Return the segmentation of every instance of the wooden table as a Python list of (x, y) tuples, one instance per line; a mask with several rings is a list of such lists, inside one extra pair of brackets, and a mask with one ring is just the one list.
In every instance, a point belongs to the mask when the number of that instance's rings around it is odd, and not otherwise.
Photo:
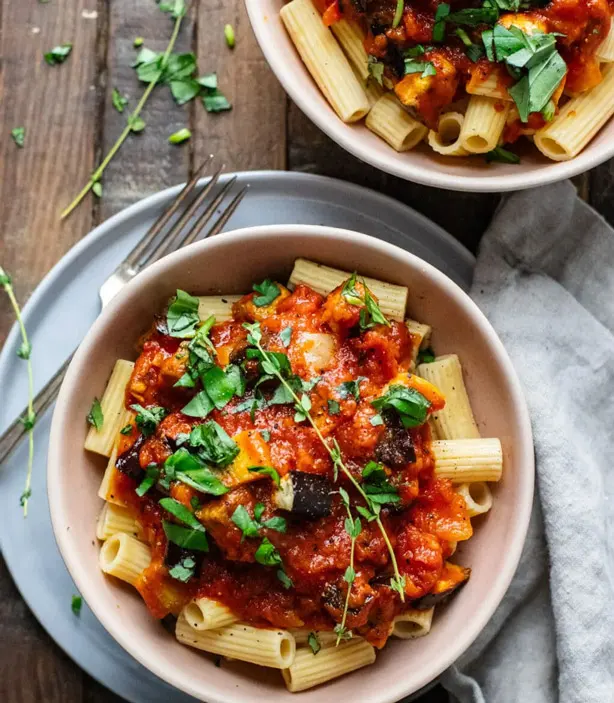
[[(163, 188), (186, 180), (194, 167), (210, 152), (224, 159), (229, 170), (288, 169), (339, 177), (380, 190), (410, 205), (436, 221), (474, 251), (498, 201), (498, 196), (446, 192), (408, 183), (368, 167), (340, 149), (307, 120), (288, 99), (267, 66), (255, 42), (241, 0), (202, 0), (194, 2), (178, 40), (177, 50), (196, 52), (201, 72), (218, 71), (221, 86), (233, 103), (233, 112), (210, 116), (196, 100), (184, 107), (175, 106), (167, 87), (157, 88), (143, 113), (147, 126), (141, 134), (131, 136), (104, 174), (102, 199), (89, 195), (68, 220), (60, 222), (59, 213), (79, 190), (122, 130), (126, 120), (110, 104), (113, 87), (130, 96), (133, 108), (142, 91), (130, 66), (134, 59), (133, 39), (141, 35), (152, 49), (163, 50), (171, 32), (171, 21), (149, 0), (52, 0), (48, 3), (0, 0), (0, 123), (2, 130), (0, 147), (0, 262), (13, 276), (18, 298), (24, 302), (40, 280), (68, 249), (96, 225), (131, 203)], [(0, 558), (0, 699), (5, 703), (90, 703), (119, 701), (70, 661), (39, 626), (21, 599)], [(614, 221), (614, 160), (577, 179), (581, 194), (610, 220)], [(43, 62), (43, 53), (60, 42), (73, 42), (73, 53), (63, 65), (51, 67)], [(13, 320), (5, 299), (0, 295), (0, 346)], [(168, 144), (167, 136), (187, 125), (195, 136), (181, 147)], [(224, 45), (223, 25), (232, 22), (238, 39), (233, 52)], [(26, 127), (25, 148), (18, 149), (8, 134), (14, 126)], [(447, 698), (440, 688), (424, 697), (423, 703), (443, 702)]]

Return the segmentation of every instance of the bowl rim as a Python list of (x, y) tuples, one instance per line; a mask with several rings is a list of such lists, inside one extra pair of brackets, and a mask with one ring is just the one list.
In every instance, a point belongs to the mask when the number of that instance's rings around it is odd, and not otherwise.
[(488, 193), (522, 190), (550, 184), (579, 175), (603, 163), (614, 156), (614, 139), (607, 145), (599, 149), (590, 149), (590, 144), (575, 157), (567, 161), (548, 161), (543, 167), (527, 172), (523, 170), (515, 174), (499, 175), (495, 174), (479, 177), (460, 175), (454, 172), (444, 173), (427, 168), (414, 166), (411, 161), (399, 162), (397, 153), (390, 147), (384, 154), (372, 153), (369, 147), (361, 147), (361, 141), (353, 138), (352, 125), (344, 123), (335, 114), (332, 120), (329, 114), (318, 110), (300, 90), (293, 76), (292, 62), (284, 60), (273, 42), (265, 40), (272, 20), (262, 16), (260, 0), (244, 0), (250, 22), (260, 48), (270, 68), (286, 92), (304, 114), (331, 139), (356, 158), (387, 173), (418, 184), (454, 191)]
[[(495, 574), (487, 597), (452, 644), (447, 655), (420, 679), (412, 691), (404, 690), (402, 681), (392, 682), (377, 703), (393, 703), (428, 684), (463, 654), (479, 635), (502, 600), (516, 571), (527, 533), (533, 500), (534, 482), (534, 456), (532, 432), (528, 410), (520, 382), (502, 342), (475, 302), (454, 282), (433, 266), (415, 255), (396, 246), (362, 233), (344, 229), (317, 225), (263, 225), (238, 229), (213, 238), (196, 242), (164, 257), (139, 274), (119, 292), (103, 310), (74, 354), (61, 387), (52, 418), (47, 464), (48, 500), (55, 539), (65, 564), (79, 591), (94, 614), (109, 633), (130, 655), (159, 677), (180, 690), (202, 700), (203, 691), (179, 671), (165, 665), (164, 657), (146, 657), (140, 652), (139, 637), (131, 636), (131, 630), (114, 619), (109, 611), (99, 605), (87, 577), (88, 571), (76, 550), (70, 547), (71, 532), (61, 528), (62, 482), (56, 479), (69, 464), (63, 454), (63, 437), (72, 430), (67, 424), (65, 409), (81, 383), (80, 379), (91, 347), (104, 338), (103, 332), (123, 304), (124, 299), (143, 284), (162, 276), (167, 267), (178, 263), (185, 266), (196, 252), (263, 237), (279, 237), (287, 234), (320, 238), (342, 238), (350, 246), (354, 245), (371, 247), (388, 256), (404, 259), (411, 268), (420, 268), (448, 295), (456, 298), (486, 338), (510, 385), (510, 393), (518, 418), (519, 442), (516, 447), (521, 469), (518, 473), (520, 501), (515, 512), (515, 530), (506, 550), (505, 567)], [(233, 698), (206, 691), (208, 703), (234, 703)]]

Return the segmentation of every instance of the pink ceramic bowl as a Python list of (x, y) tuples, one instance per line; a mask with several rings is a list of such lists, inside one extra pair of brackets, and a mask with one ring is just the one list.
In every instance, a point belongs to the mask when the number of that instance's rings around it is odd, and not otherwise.
[(198, 243), (164, 258), (133, 280), (105, 309), (80, 346), (68, 370), (53, 416), (48, 463), (49, 500), (56, 540), (75, 583), (91, 609), (114, 638), (148, 669), (174, 686), (208, 703), (249, 703), (266, 700), (285, 701), (298, 700), (284, 688), (279, 672), (234, 662), (216, 668), (211, 657), (179, 644), (149, 613), (137, 592), (102, 574), (98, 565), (99, 545), (95, 538), (96, 519), (102, 505), (97, 493), (106, 460), (82, 449), (87, 430), (85, 419), (94, 396), (100, 397), (116, 358), (135, 358), (135, 342), (178, 286), (196, 294), (248, 292), (253, 282), (269, 277), (286, 280), (297, 257), (304, 257), (410, 287), (409, 314), (434, 326), (433, 344), (438, 354), (457, 352), (465, 367), (468, 388), (482, 435), (500, 437), (504, 448), (504, 478), (494, 490), (494, 508), (477, 527), (475, 536), (458, 551), (458, 560), (473, 568), (469, 584), (445, 607), (437, 613), (432, 631), (427, 638), (411, 641), (392, 641), (379, 653), (376, 664), (299, 696), (301, 703), (346, 700), (380, 703), (396, 701), (426, 685), (464, 652), (486, 624), (505, 593), (516, 568), (525, 537), (532, 502), (534, 474), (532, 438), (527, 410), (518, 380), (502, 344), (482, 313), (463, 291), (434, 267), (398, 248), (362, 234), (325, 227), (291, 225), (243, 229)]
[(324, 132), (339, 145), (361, 160), (393, 175), (425, 185), (461, 191), (498, 192), (530, 188), (569, 178), (592, 168), (614, 156), (614, 119), (610, 121), (577, 157), (567, 162), (552, 162), (527, 143), (522, 151), (520, 165), (486, 164), (485, 159), (441, 157), (425, 145), (404, 153), (398, 153), (361, 123), (350, 125), (341, 121), (322, 94), (302, 62), (280, 19), (279, 12), (286, 0), (244, 0), (257, 39), (269, 65), (288, 94), (303, 112)]

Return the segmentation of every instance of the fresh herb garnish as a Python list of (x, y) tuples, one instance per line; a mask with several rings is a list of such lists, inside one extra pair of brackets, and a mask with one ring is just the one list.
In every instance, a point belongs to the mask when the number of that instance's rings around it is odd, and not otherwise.
[(82, 597), (78, 595), (72, 595), (71, 602), (71, 610), (75, 616), (79, 616), (82, 608), (83, 602)]
[(384, 424), (384, 422), (382, 416), (378, 413), (371, 417), (370, 422), (371, 426), (380, 426)]
[(394, 410), (399, 416), (404, 427), (407, 428), (423, 425), (426, 420), (430, 403), (421, 393), (414, 389), (401, 385), (394, 384), (389, 387), (387, 392), (382, 396), (372, 401), (371, 404), (376, 410)]
[(321, 649), (321, 645), (317, 633), (312, 631), (308, 634), (307, 642), (313, 653), (315, 656)]
[(127, 124), (131, 131), (137, 133), (141, 132), (145, 129), (146, 125), (145, 121), (139, 116), (132, 115), (127, 119)]
[(147, 437), (154, 433), (158, 425), (167, 414), (167, 412), (164, 408), (157, 406), (153, 406), (149, 408), (145, 408), (138, 404), (134, 404), (130, 408), (138, 413), (135, 418), (135, 423), (143, 435)]
[(167, 1), (160, 2), (158, 6), (161, 11), (166, 13), (170, 13), (173, 18), (176, 19), (183, 17), (187, 11), (185, 0), (165, 0)]
[(417, 73), (420, 73), (422, 78), (429, 76), (437, 75), (436, 69), (434, 65), (431, 61), (418, 61), (414, 59), (405, 59), (405, 75)]
[[(351, 277), (347, 280), (342, 289), (341, 294), (350, 305), (359, 306), (363, 306), (360, 312), (360, 326), (361, 330), (366, 330), (378, 324), (383, 324), (390, 327), (390, 323), (385, 317), (372, 295), (364, 279), (360, 280), (364, 290), (363, 296), (356, 287), (357, 283), (357, 274), (353, 273)], [(406, 59), (406, 68), (408, 61), (414, 61), (411, 59)]]
[(201, 391), (192, 398), (187, 405), (182, 408), (181, 412), (185, 415), (192, 417), (204, 418), (213, 410), (214, 405), (206, 391)]
[(349, 496), (345, 489), (340, 488), (339, 493), (347, 512), (348, 517), (345, 519), (344, 526), (346, 533), (351, 537), (350, 554), (350, 561), (343, 578), (347, 584), (347, 592), (341, 622), (335, 630), (337, 633), (337, 646), (347, 633), (346, 624), (345, 626), (348, 612), (352, 586), (356, 575), (354, 567), (354, 559), (356, 538), (360, 535), (362, 528), (360, 518), (352, 516)]
[(163, 529), (168, 540), (176, 545), (185, 549), (208, 552), (209, 548), (205, 530), (200, 530), (183, 527), (174, 523), (162, 521)]
[(291, 579), (283, 569), (278, 569), (276, 573), (277, 577), (284, 587), (284, 588), (289, 589), (294, 586), (293, 582)]
[(370, 55), (368, 57), (368, 70), (371, 78), (373, 78), (379, 85), (383, 87), (383, 80), (385, 65), (374, 57)]
[(417, 364), (427, 363), (431, 363), (435, 361), (435, 355), (432, 349), (430, 347), (423, 350), (419, 350), (417, 357)]
[(198, 314), (199, 300), (195, 297), (182, 290), (178, 289), (175, 297), (169, 305), (167, 315), (167, 322), (168, 332), (170, 336), (181, 338), (194, 338), (200, 319)]
[[(205, 465), (200, 458), (192, 454), (184, 447), (180, 447), (165, 461), (164, 468), (166, 483), (172, 480), (178, 480), (201, 492), (218, 496), (225, 494), (229, 490), (209, 467)], [(168, 491), (171, 485), (165, 485)]]
[(359, 376), (357, 379), (341, 383), (336, 389), (342, 399), (345, 399), (353, 396), (357, 401), (360, 397), (360, 383), (368, 379), (365, 377)]
[(276, 566), (282, 563), (281, 557), (279, 553), (272, 543), (265, 536), (255, 553), (254, 558), (259, 563), (266, 566)]
[(89, 424), (93, 426), (99, 433), (102, 428), (104, 423), (104, 417), (101, 405), (99, 399), (95, 397), (89, 412), (87, 416), (87, 420)]
[(292, 327), (288, 326), (281, 331), (279, 335), (281, 341), (284, 347), (288, 348), (290, 344), (291, 340), (292, 332)]
[(442, 3), (437, 6), (434, 18), (435, 22), (432, 35), (433, 41), (439, 42), (443, 41), (445, 34), (445, 19), (450, 13), (450, 5), (447, 3)]
[(260, 524), (255, 519), (250, 516), (247, 510), (243, 505), (239, 505), (235, 510), (231, 517), (232, 522), (241, 530), (242, 534), (241, 541), (246, 538), (259, 536)]
[(184, 142), (190, 139), (192, 135), (191, 131), (187, 128), (183, 128), (169, 136), (168, 141), (173, 144), (179, 144)]
[(188, 555), (183, 557), (178, 564), (177, 564), (169, 570), (169, 575), (173, 578), (182, 582), (185, 583), (193, 577), (195, 572), (196, 562), (193, 557)]
[(11, 135), (14, 142), (18, 147), (23, 148), (25, 139), (25, 127), (16, 127), (11, 130)]
[(271, 437), (271, 432), (267, 430), (264, 430), (260, 431), (260, 434), (264, 440), (264, 441), (268, 443), (270, 441)]
[(404, 0), (397, 0), (394, 18), (393, 17), (392, 27), (394, 28), (398, 27), (401, 21), (403, 16), (404, 6)]
[[(516, 164), (520, 163), (520, 157), (512, 152), (498, 146), (485, 155), (487, 162), (499, 162), (503, 163)], [(434, 362), (434, 357), (430, 360)]]
[(214, 421), (210, 421), (196, 427), (191, 431), (189, 440), (190, 446), (194, 448), (199, 457), (204, 461), (219, 465), (224, 466), (232, 462), (239, 453), (239, 447), (218, 423)]
[(224, 34), (227, 46), (232, 50), (235, 46), (235, 33), (233, 27), (229, 24), (224, 25)]
[(457, 12), (451, 13), (446, 16), (446, 21), (455, 24), (469, 26), (476, 26), (482, 24), (492, 25), (497, 21), (499, 14), (497, 8), (485, 6), (481, 8), (467, 8)]
[(336, 415), (340, 413), (340, 405), (337, 401), (332, 399), (328, 399), (327, 403), (329, 415)]
[(253, 302), (256, 307), (264, 307), (270, 305), (281, 293), (279, 286), (274, 282), (269, 279), (265, 279), (262, 283), (253, 285), (253, 290), (261, 295), (254, 296)]
[(128, 98), (122, 95), (117, 88), (113, 88), (112, 95), (112, 103), (114, 107), (119, 113), (123, 113), (125, 108), (128, 103)]
[(275, 468), (268, 466), (253, 466), (248, 469), (249, 472), (259, 473), (264, 475), (268, 475), (274, 482), (279, 488), (280, 484), (280, 477), (278, 473)]
[(144, 496), (152, 487), (158, 479), (159, 473), (159, 469), (156, 464), (152, 464), (146, 468), (146, 473), (145, 477), (138, 486), (135, 490), (136, 494), (140, 497)]
[(389, 483), (383, 466), (374, 461), (369, 461), (364, 468), (362, 474), (362, 485), (370, 500), (374, 504), (381, 505), (398, 503), (400, 500), (397, 489)]
[(120, 434), (124, 435), (128, 435), (132, 434), (133, 426), (132, 424), (127, 424), (129, 425), (125, 425), (120, 431)]
[(138, 48), (142, 46), (144, 42), (144, 38), (139, 36), (140, 37), (136, 37), (133, 42), (133, 46), (134, 48)]
[(44, 58), (47, 63), (52, 66), (64, 63), (72, 51), (72, 44), (67, 42), (66, 42), (52, 49), (44, 54)]

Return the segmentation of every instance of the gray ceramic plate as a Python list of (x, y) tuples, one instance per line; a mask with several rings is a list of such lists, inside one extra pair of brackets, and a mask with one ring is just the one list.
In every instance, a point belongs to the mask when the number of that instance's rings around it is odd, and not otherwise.
[[(24, 521), (19, 503), (26, 468), (26, 446), (20, 447), (0, 470), (0, 547), (17, 587), (37, 618), (58, 645), (81, 667), (108, 688), (133, 703), (186, 703), (195, 700), (167, 685), (135, 661), (111, 638), (85, 605), (79, 618), (71, 614), (71, 597), (76, 591), (54, 541), (46, 496), (46, 455), (51, 412), (37, 423), (33, 487), (29, 517)], [(229, 224), (231, 229), (253, 225), (298, 223), (331, 225), (363, 232), (393, 243), (430, 262), (466, 289), (470, 284), (474, 262), (472, 255), (443, 230), (413, 210), (375, 192), (340, 181), (317, 176), (283, 172), (254, 172), (238, 174), (239, 183), (251, 185), (248, 194)], [(163, 191), (131, 206), (95, 229), (73, 248), (43, 280), (25, 307), (24, 316), (33, 344), (33, 362), (36, 388), (41, 388), (83, 338), (99, 312), (98, 288), (176, 194), (180, 186)], [(0, 431), (22, 410), (26, 396), (25, 367), (15, 354), (19, 337), (14, 327), (0, 356)]]

